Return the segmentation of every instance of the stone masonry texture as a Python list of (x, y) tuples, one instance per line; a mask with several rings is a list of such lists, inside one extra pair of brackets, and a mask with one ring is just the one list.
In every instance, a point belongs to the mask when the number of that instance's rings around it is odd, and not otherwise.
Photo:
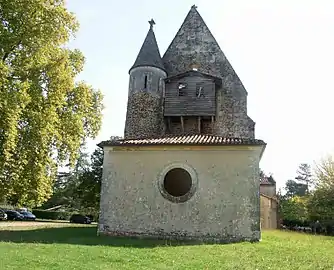
[[(137, 138), (159, 136), (164, 134), (165, 127), (163, 119), (163, 102), (162, 98), (164, 87), (162, 80), (166, 77), (166, 73), (161, 69), (153, 67), (144, 66), (135, 68), (130, 71), (130, 78), (127, 111), (124, 135), (125, 138)], [(147, 78), (146, 87), (144, 90), (145, 82), (145, 75)]]
[[(101, 214), (99, 222), (99, 234), (104, 234), (118, 236), (131, 236), (170, 239), (197, 240), (208, 242), (232, 242), (244, 240), (251, 241), (258, 241), (260, 237), (260, 205), (258, 193), (259, 189), (259, 156), (262, 146), (247, 147), (241, 146), (230, 148), (204, 147), (198, 150), (183, 150), (181, 146), (178, 151), (172, 150), (147, 150), (143, 148), (137, 151), (117, 150), (118, 148), (104, 147), (104, 167), (101, 200)], [(163, 198), (158, 187), (164, 176), (163, 171), (167, 166), (172, 167), (190, 168), (195, 187), (195, 193), (189, 200), (183, 203), (175, 203)]]

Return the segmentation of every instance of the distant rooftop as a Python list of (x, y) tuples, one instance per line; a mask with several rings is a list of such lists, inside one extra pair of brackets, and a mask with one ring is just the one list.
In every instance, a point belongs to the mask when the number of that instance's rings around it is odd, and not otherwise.
[(263, 185), (275, 185), (276, 183), (276, 182), (273, 178), (272, 176), (263, 176), (265, 177), (260, 177), (260, 184)]

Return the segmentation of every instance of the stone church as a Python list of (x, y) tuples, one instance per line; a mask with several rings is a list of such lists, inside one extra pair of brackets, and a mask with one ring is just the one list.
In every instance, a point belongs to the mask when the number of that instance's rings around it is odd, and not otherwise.
[(259, 164), (266, 145), (263, 141), (255, 138), (255, 123), (247, 114), (247, 92), (238, 76), (232, 67), (195, 6), (193, 6), (163, 56), (161, 57), (154, 31), (154, 20), (149, 21), (150, 27), (137, 57), (129, 72), (129, 84), (127, 110), (124, 135), (123, 139), (104, 141), (99, 144), (104, 150), (103, 178), (101, 190), (101, 201), (98, 234), (184, 240), (196, 240), (207, 242), (257, 241), (261, 238), (260, 227), (260, 193)]

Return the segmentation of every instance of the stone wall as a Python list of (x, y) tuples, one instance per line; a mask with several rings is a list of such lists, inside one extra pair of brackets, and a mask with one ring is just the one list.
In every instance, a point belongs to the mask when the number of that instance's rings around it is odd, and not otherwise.
[(260, 185), (260, 193), (261, 193), (267, 196), (272, 197), (276, 196), (276, 185)]
[[(143, 147), (128, 149), (105, 147), (103, 177), (101, 192), (101, 213), (98, 230), (100, 234), (123, 236), (138, 236), (171, 239), (192, 239), (209, 242), (259, 241), (260, 235), (259, 161), (262, 147), (249, 147), (243, 146), (227, 147), (210, 147), (184, 148), (180, 147), (176, 149), (166, 147), (162, 150)], [(174, 167), (179, 168), (185, 168), (192, 176), (194, 190), (191, 197), (184, 202), (180, 203), (169, 201), (161, 192), (161, 184), (166, 171)]]
[(214, 121), (213, 123), (211, 119), (202, 119), (201, 122), (202, 124), (201, 129), (201, 133), (206, 134), (213, 134), (214, 132)]
[(132, 138), (136, 138), (153, 137), (158, 136), (164, 134), (164, 128), (162, 108), (162, 103), (160, 97), (154, 96), (149, 93), (145, 92), (139, 92), (132, 95), (128, 97), (128, 103), (126, 121), (124, 136), (125, 139)]
[(214, 133), (221, 136), (231, 137), (248, 138), (255, 138), (255, 123), (247, 114), (247, 100), (245, 96), (242, 96), (237, 98), (223, 89), (219, 89), (217, 95), (217, 115), (214, 128)]
[[(165, 85), (163, 79), (166, 78), (166, 73), (161, 69), (153, 67), (138, 67), (131, 70), (130, 74), (128, 98), (126, 120), (124, 134), (124, 138), (137, 138), (157, 136), (164, 134), (163, 102), (163, 94)], [(145, 76), (146, 78), (146, 89), (145, 86)]]
[[(179, 117), (173, 117), (169, 118), (174, 120), (169, 121), (168, 125), (168, 118), (166, 118), (166, 126), (165, 131), (166, 129), (166, 134), (180, 135), (181, 134), (194, 134), (198, 133), (198, 118), (196, 117), (183, 117), (184, 131), (182, 132), (181, 118)], [(170, 125), (170, 128), (167, 126)]]
[(277, 229), (278, 227), (278, 204), (276, 200), (262, 195), (260, 197), (261, 204), (260, 202), (261, 208), (260, 212), (261, 214), (261, 229)]

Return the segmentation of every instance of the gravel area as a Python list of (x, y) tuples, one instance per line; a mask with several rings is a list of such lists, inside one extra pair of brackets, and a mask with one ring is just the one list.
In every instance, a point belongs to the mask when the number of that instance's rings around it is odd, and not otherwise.
[(71, 223), (67, 222), (53, 222), (31, 221), (0, 221), (0, 227), (44, 227), (53, 226), (51, 227), (61, 226), (63, 227), (68, 225), (72, 225)]
[(0, 221), (0, 231), (2, 227), (3, 228), (9, 228), (7, 227), (16, 228), (24, 228), (39, 227), (37, 228), (46, 227), (57, 227), (76, 226), (74, 227), (81, 226), (95, 226), (98, 224), (94, 222), (89, 225), (83, 224), (77, 224), (71, 223), (68, 221), (58, 221), (44, 220), (40, 220), (38, 221)]

